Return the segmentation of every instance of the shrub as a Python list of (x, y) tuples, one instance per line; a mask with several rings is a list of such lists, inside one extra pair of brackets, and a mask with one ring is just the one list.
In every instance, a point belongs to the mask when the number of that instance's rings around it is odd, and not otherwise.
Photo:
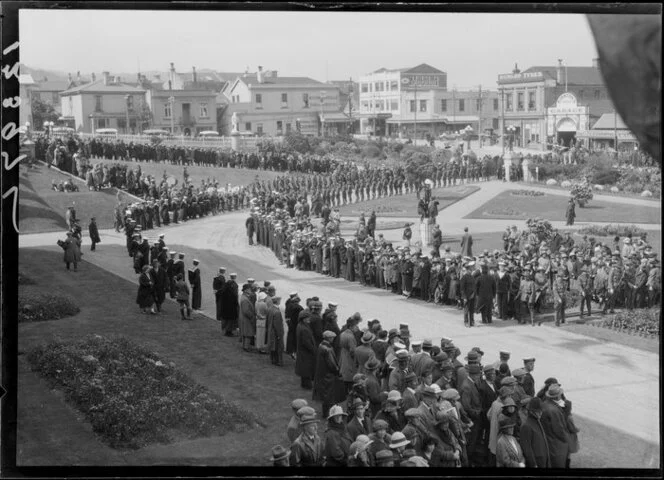
[(181, 433), (190, 438), (213, 435), (222, 435), (230, 431), (240, 431), (256, 424), (258, 420), (253, 414), (205, 388), (175, 368), (175, 364), (166, 362), (150, 351), (122, 337), (108, 339), (95, 335), (76, 342), (54, 342), (31, 350), (27, 357), (30, 364), (51, 386), (64, 392), (66, 400), (72, 403), (83, 413), (95, 432), (113, 448), (138, 448), (150, 443), (170, 441), (169, 432)]
[(652, 192), (648, 191), (649, 190), (644, 190), (641, 194), (642, 197), (651, 197), (653, 196)]
[(566, 188), (570, 188), (572, 185), (571, 181), (565, 180), (560, 183), (560, 185), (561, 187)]
[(547, 185), (557, 185), (558, 182), (554, 179), (548, 179), (546, 182)]
[(538, 240), (538, 244), (544, 241), (548, 241), (552, 239), (555, 231), (550, 222), (539, 218), (532, 219), (526, 219), (526, 225), (529, 234), (534, 234)]
[(614, 187), (611, 187), (610, 191), (613, 193), (618, 193), (620, 192), (620, 188), (616, 186), (612, 186)]
[(661, 308), (652, 308), (650, 309), (641, 309), (619, 312), (614, 316), (603, 321), (599, 325), (605, 327), (638, 334), (660, 336), (660, 324)]
[(584, 235), (600, 236), (605, 237), (616, 237), (614, 236), (626, 237), (631, 233), (634, 237), (638, 237), (646, 231), (633, 225), (619, 225), (609, 224), (601, 226), (596, 225), (586, 226), (579, 229), (578, 233)]
[(508, 207), (504, 207), (506, 208), (491, 210), (485, 213), (488, 215), (503, 216), (509, 216), (520, 217), (524, 215), (525, 215), (525, 213)]
[(597, 185), (594, 185), (594, 188), (599, 191), (603, 191), (604, 190), (604, 186), (599, 184), (595, 184)]
[(55, 320), (78, 314), (80, 309), (70, 297), (62, 295), (46, 294), (40, 294), (32, 292), (19, 292), (18, 301), (18, 323)]
[(381, 154), (381, 150), (375, 145), (368, 145), (364, 147), (363, 147), (361, 152), (364, 157), (369, 158), (376, 158), (380, 156)]
[(590, 175), (592, 183), (602, 185), (612, 185), (618, 182), (621, 176), (621, 172), (617, 170), (613, 170), (596, 171)]
[(587, 182), (583, 181), (584, 182), (574, 184), (570, 192), (574, 199), (580, 206), (584, 206), (588, 201), (592, 200), (593, 196), (592, 189)]

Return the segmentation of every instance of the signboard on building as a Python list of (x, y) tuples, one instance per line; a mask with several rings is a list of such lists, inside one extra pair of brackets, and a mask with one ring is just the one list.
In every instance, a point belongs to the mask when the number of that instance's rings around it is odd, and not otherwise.
[(636, 142), (637, 140), (635, 136), (630, 132), (623, 131), (619, 131), (615, 132), (611, 130), (590, 130), (588, 131), (579, 133), (578, 136), (583, 138), (600, 139), (614, 139), (617, 135), (618, 141), (631, 141)]
[(439, 88), (447, 88), (446, 79), (446, 74), (402, 74), (401, 84), (403, 90), (407, 90)]
[(498, 83), (503, 84), (520, 83), (541, 81), (545, 78), (542, 72), (527, 72), (529, 73), (503, 74), (498, 76)]
[(560, 125), (565, 125), (565, 131), (569, 131), (569, 125), (575, 124), (577, 133), (588, 130), (589, 116), (589, 106), (578, 106), (576, 97), (570, 93), (563, 93), (558, 99), (555, 107), (551, 107), (547, 109), (547, 135), (551, 136), (556, 134)]

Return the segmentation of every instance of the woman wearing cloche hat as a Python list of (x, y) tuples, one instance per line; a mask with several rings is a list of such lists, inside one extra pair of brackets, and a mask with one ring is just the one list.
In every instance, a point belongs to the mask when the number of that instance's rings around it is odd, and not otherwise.
[(347, 415), (339, 405), (334, 405), (329, 409), (328, 422), (326, 433), (325, 448), (326, 466), (347, 466), (348, 459), (350, 451), (350, 447), (353, 441), (347, 429), (346, 422)]

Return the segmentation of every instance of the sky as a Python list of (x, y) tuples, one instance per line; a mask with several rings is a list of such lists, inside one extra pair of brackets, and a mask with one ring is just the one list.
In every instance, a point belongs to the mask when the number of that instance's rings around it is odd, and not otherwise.
[(521, 70), (537, 65), (555, 65), (560, 58), (567, 66), (590, 66), (597, 55), (596, 46), (585, 16), (580, 14), (417, 13), (395, 12), (300, 12), (95, 10), (24, 10), (19, 15), (20, 61), (30, 67), (88, 76), (93, 72), (127, 73), (141, 71), (167, 71), (171, 61), (178, 72), (190, 72), (193, 67), (228, 72), (256, 71), (259, 64), (268, 70), (277, 70), (281, 76), (307, 76), (320, 81), (353, 79), (380, 68), (402, 68), (427, 63), (447, 73), (448, 88), (496, 88), (497, 74), (511, 72), (516, 62)]

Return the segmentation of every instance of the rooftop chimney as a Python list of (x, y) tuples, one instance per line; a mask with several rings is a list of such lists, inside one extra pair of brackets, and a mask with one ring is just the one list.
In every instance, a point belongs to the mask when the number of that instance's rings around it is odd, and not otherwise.
[(514, 68), (512, 72), (514, 74), (518, 74), (520, 73), (520, 69), (519, 71), (518, 66), (516, 62)]
[(263, 71), (262, 66), (258, 66), (257, 78), (257, 82), (260, 84), (264, 83), (263, 82)]
[(96, 74), (94, 72), (91, 74), (91, 78), (92, 82), (96, 81)]
[(563, 81), (563, 68), (562, 59), (558, 59), (558, 65), (556, 69), (557, 79), (557, 83), (562, 85)]
[(193, 83), (196, 84), (197, 82), (197, 81), (196, 66), (192, 67), (193, 77)]
[(77, 71), (77, 82), (81, 83), (81, 76), (80, 71)]
[(107, 71), (103, 71), (105, 72), (102, 72), (103, 77), (103, 81), (104, 85), (109, 85), (110, 81), (110, 73)]
[(68, 79), (69, 83), (72, 83), (72, 76), (70, 72), (68, 75)]
[(172, 61), (170, 64), (170, 70), (171, 72), (175, 72), (174, 64)]
[(594, 58), (592, 61), (592, 67), (598, 69), (599, 67), (599, 58)]

